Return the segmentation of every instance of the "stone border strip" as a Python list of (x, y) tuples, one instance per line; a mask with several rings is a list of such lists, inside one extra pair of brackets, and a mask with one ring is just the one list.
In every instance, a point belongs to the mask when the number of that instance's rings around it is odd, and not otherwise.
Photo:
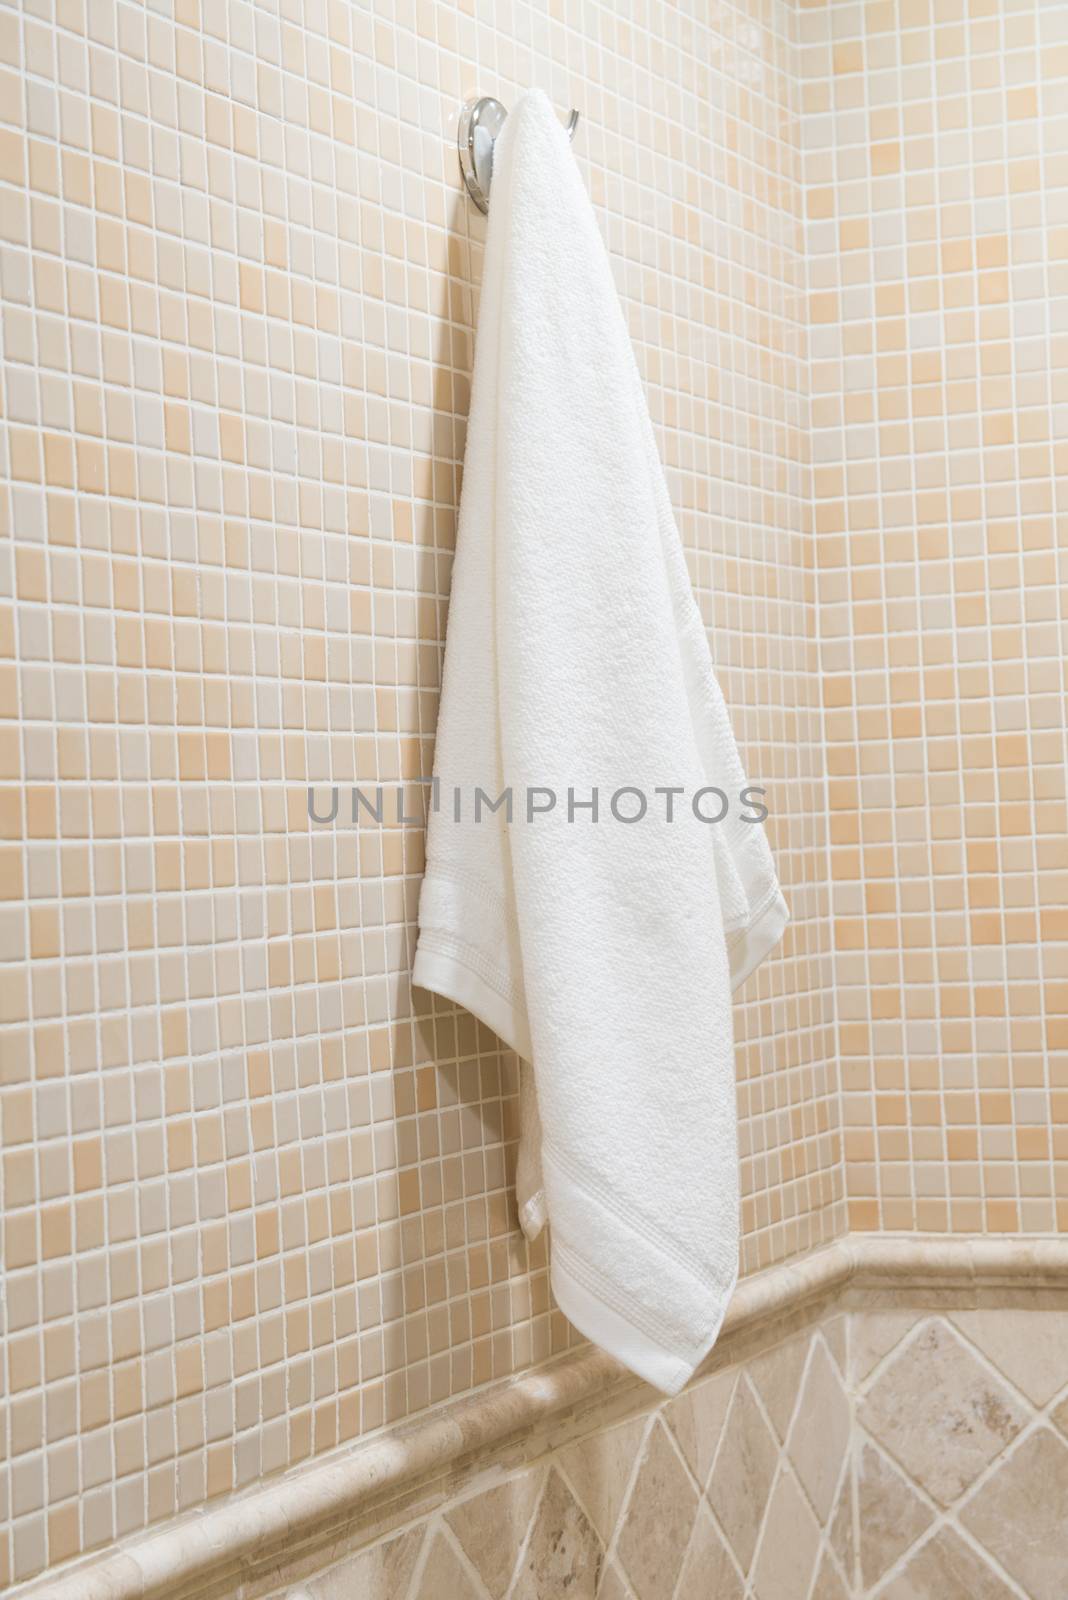
[[(125, 1544), (9, 1590), (10, 1600), (195, 1600), (260, 1593), (265, 1576), (280, 1587), (335, 1559), (348, 1530), (364, 1525), (382, 1506), (404, 1503), (465, 1468), (505, 1449), (529, 1459), (548, 1448), (547, 1432), (571, 1419), (651, 1392), (601, 1351), (586, 1346), (548, 1365), (458, 1399), (383, 1434), (259, 1484), (228, 1501), (176, 1519)], [(849, 1291), (1068, 1290), (1068, 1239), (1016, 1236), (962, 1239), (945, 1236), (853, 1234), (740, 1281), (707, 1368), (726, 1364), (743, 1341)]]

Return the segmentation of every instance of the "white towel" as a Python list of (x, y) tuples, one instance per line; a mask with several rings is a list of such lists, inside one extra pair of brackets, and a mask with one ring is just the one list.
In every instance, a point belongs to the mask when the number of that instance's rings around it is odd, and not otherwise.
[[(524, 1061), (518, 1189), (521, 1222), (530, 1237), (551, 1222), (551, 1281), (559, 1307), (579, 1330), (663, 1391), (680, 1389), (713, 1343), (735, 1283), (740, 1235), (731, 992), (779, 940), (788, 917), (763, 832), (737, 798), (746, 785), (690, 582), (608, 260), (565, 133), (544, 95), (531, 91), (517, 103), (497, 141), (435, 767), (438, 810), (431, 815), (413, 980), (479, 1015)], [(698, 821), (692, 797), (710, 784), (729, 796), (726, 820)], [(511, 789), (512, 823), (503, 806), (473, 818), (476, 785), (493, 801)], [(705, 817), (723, 809), (714, 795), (697, 798)], [(579, 807), (598, 790), (599, 816)]]

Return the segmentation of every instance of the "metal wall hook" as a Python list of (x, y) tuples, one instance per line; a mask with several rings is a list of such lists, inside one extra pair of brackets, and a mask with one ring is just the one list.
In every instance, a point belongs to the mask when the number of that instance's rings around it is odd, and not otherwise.
[[(457, 142), (461, 172), (470, 197), (481, 212), (488, 213), (494, 145), (508, 112), (500, 101), (492, 97), (479, 97), (467, 101), (462, 109), (458, 125)], [(572, 108), (566, 127), (569, 140), (573, 140), (579, 119), (579, 112)]]

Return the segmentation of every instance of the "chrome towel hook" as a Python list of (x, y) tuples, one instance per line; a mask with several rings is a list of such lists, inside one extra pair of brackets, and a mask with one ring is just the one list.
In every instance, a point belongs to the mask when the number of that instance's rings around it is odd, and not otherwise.
[[(494, 144), (507, 115), (506, 108), (494, 97), (478, 97), (466, 102), (460, 115), (457, 138), (460, 167), (469, 196), (481, 212), (488, 213)], [(573, 140), (579, 119), (579, 112), (572, 108), (566, 127), (569, 140)]]

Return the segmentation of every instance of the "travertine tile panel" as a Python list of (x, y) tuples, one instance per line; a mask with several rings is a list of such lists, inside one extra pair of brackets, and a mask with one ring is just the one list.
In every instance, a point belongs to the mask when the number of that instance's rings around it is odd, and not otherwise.
[(856, 1489), (860, 1574), (865, 1589), (872, 1588), (931, 1525), (935, 1515), (899, 1470), (879, 1451), (866, 1441), (860, 1441), (856, 1466)]
[(1068, 1313), (1063, 1309), (1031, 1309), (1026, 1312), (1026, 1338), (1021, 1338), (1021, 1311), (1013, 1308), (955, 1311), (950, 1321), (984, 1353), (998, 1370), (1036, 1406), (1044, 1406), (1068, 1384)]
[(384, 1542), (333, 1569), (328, 1573), (307, 1583), (304, 1587), (311, 1600), (351, 1600), (352, 1595), (359, 1595), (362, 1600), (406, 1600), (412, 1576), (424, 1538), (424, 1528), (420, 1525)]
[(736, 1373), (727, 1371), (697, 1384), (672, 1400), (665, 1410), (664, 1417), (675, 1436), (683, 1455), (701, 1486), (707, 1483), (736, 1381)]
[(818, 1572), (809, 1600), (852, 1600), (851, 1593), (846, 1586), (840, 1573), (830, 1555), (825, 1553)]
[(512, 1600), (541, 1600), (544, 1595), (556, 1593), (574, 1596), (576, 1600), (594, 1600), (604, 1559), (604, 1551), (596, 1532), (561, 1475), (551, 1467), (512, 1592)]
[(1068, 1397), (1067, 1397), (1057, 1405), (1050, 1414), (1052, 1420), (1061, 1430), (1068, 1439)]
[(675, 1600), (707, 1600), (710, 1595), (718, 1600), (742, 1600), (745, 1591), (743, 1581), (726, 1545), (706, 1508), (700, 1507), (675, 1594)]
[(634, 1600), (632, 1592), (626, 1584), (614, 1562), (609, 1562), (603, 1569), (597, 1593), (597, 1600)]
[(535, 1468), (519, 1474), (508, 1481), (461, 1501), (447, 1512), (446, 1519), (464, 1552), (478, 1573), (492, 1600), (501, 1600), (507, 1589), (543, 1483), (543, 1473)]
[(810, 1341), (806, 1336), (792, 1339), (754, 1359), (748, 1366), (749, 1375), (762, 1401), (780, 1441), (786, 1438), (798, 1399), (801, 1380), (810, 1347)]
[(1052, 1430), (1042, 1426), (1013, 1449), (958, 1513), (961, 1522), (1023, 1588), (1031, 1600), (1063, 1600), (1068, 1574), (1068, 1444)]
[(558, 1463), (605, 1545), (609, 1543), (616, 1526), (625, 1495), (634, 1476), (644, 1437), (649, 1427), (648, 1418), (643, 1416), (598, 1432), (561, 1451)]
[(709, 1501), (744, 1573), (748, 1575), (779, 1454), (777, 1443), (759, 1408), (747, 1379), (743, 1376), (738, 1382), (728, 1415), (719, 1452), (708, 1486)]
[[(412, 1600), (441, 1600), (445, 1595), (451, 1600), (484, 1600), (478, 1588), (455, 1551), (445, 1536), (439, 1532), (432, 1536), (432, 1541), (423, 1570), (417, 1579), (412, 1594)], [(359, 1594), (359, 1589), (349, 1592)]]
[(830, 1520), (828, 1530), (828, 1539), (840, 1567), (850, 1584), (854, 1581), (856, 1550), (854, 1499), (854, 1486), (855, 1469), (852, 1455), (856, 1444), (853, 1440), (844, 1466), (835, 1508)]
[(656, 1420), (647, 1438), (633, 1488), (627, 1502), (617, 1548), (619, 1559), (638, 1600), (670, 1600), (684, 1557), (696, 1514), (699, 1497), (662, 1421)]
[(809, 1504), (795, 1476), (787, 1465), (780, 1470), (768, 1505), (758, 1552), (751, 1576), (751, 1587), (756, 1600), (795, 1600), (798, 1595), (808, 1593), (819, 1552), (820, 1530)]
[(916, 1311), (879, 1309), (871, 1312), (859, 1311), (850, 1316), (848, 1334), (848, 1375), (851, 1385), (858, 1388), (869, 1378), (879, 1364), (906, 1336), (920, 1318)]
[(825, 1524), (831, 1511), (851, 1433), (851, 1407), (838, 1369), (821, 1337), (814, 1341), (788, 1443), (789, 1455), (821, 1523)]
[(876, 1381), (859, 1408), (859, 1421), (924, 1490), (943, 1506), (953, 1503), (1023, 1427), (1027, 1417), (1017, 1402), (943, 1320), (930, 1320), (900, 1348)]
[(951, 1527), (945, 1527), (934, 1534), (906, 1563), (902, 1571), (891, 1578), (877, 1591), (878, 1600), (1017, 1600), (1012, 1591), (986, 1562)]

